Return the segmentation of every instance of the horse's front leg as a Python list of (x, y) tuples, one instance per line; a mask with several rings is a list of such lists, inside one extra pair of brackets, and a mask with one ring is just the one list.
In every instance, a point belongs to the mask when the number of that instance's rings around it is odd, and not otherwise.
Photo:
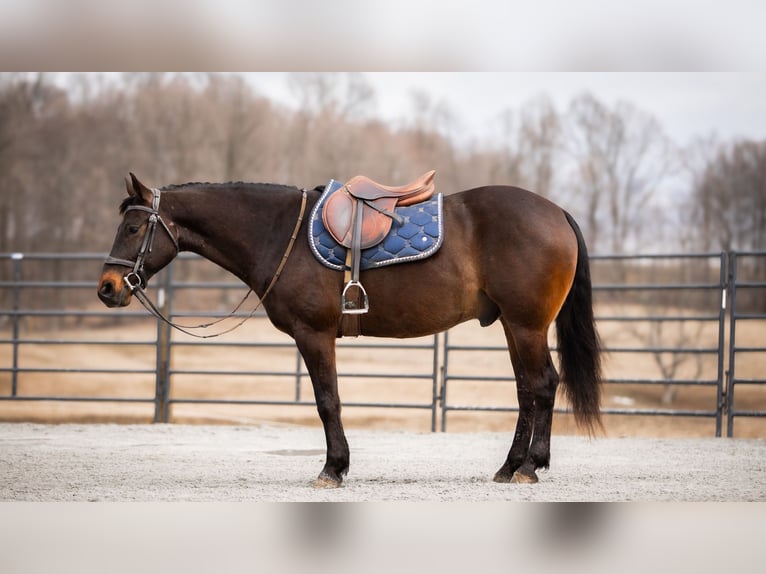
[(325, 465), (315, 482), (315, 486), (325, 488), (340, 487), (349, 467), (349, 449), (341, 421), (341, 406), (338, 391), (335, 353), (336, 345), (335, 333), (325, 333), (309, 330), (295, 335), (296, 343), (308, 370), (313, 386), (318, 412), (324, 427), (327, 447), (327, 455)]

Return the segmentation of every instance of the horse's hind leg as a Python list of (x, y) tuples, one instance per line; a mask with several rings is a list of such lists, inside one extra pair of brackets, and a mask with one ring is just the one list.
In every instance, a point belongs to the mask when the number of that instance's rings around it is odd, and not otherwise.
[(519, 412), (513, 442), (504, 465), (498, 470), (494, 477), (494, 482), (510, 482), (515, 472), (523, 463), (526, 458), (533, 432), (534, 416), (534, 396), (520, 358), (516, 350), (514, 340), (508, 328), (504, 324), (512, 364), (516, 378), (517, 393)]
[(535, 469), (549, 466), (550, 456), (550, 440), (554, 402), (559, 379), (551, 359), (545, 331), (541, 332), (520, 328), (512, 328), (504, 323), (505, 329), (517, 382), (517, 391), (519, 406), (519, 417), (513, 442), (506, 461), (493, 479), (498, 482), (518, 482), (533, 483), (538, 481)]
[(550, 463), (550, 442), (555, 399), (559, 378), (551, 359), (550, 354), (546, 345), (545, 356), (545, 363), (541, 370), (535, 389), (535, 419), (533, 436), (527, 457), (522, 465), (514, 474), (513, 482), (537, 482), (537, 476), (535, 472), (537, 468), (548, 468)]

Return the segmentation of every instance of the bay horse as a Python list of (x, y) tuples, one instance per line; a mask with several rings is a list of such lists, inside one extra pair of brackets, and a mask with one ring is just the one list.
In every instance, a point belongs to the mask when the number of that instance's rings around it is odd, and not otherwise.
[[(361, 275), (372, 305), (361, 319), (361, 335), (394, 338), (418, 337), (440, 332), (475, 318), (485, 327), (499, 320), (503, 327), (516, 380), (519, 410), (515, 433), (506, 459), (493, 478), (497, 482), (537, 483), (536, 469), (549, 467), (551, 426), (559, 376), (553, 364), (547, 340), (549, 325), (556, 321), (561, 378), (577, 424), (591, 433), (600, 427), (600, 345), (594, 322), (589, 261), (585, 242), (576, 221), (560, 207), (538, 195), (520, 188), (496, 185), (476, 188), (447, 196), (443, 201), (444, 245), (428, 259), (364, 271)], [(123, 218), (97, 286), (99, 299), (109, 307), (128, 306), (133, 294), (183, 250), (196, 253), (234, 274), (257, 294), (273, 326), (293, 337), (308, 369), (326, 439), (326, 461), (314, 485), (318, 487), (339, 487), (349, 469), (349, 449), (343, 428), (336, 370), (336, 344), (341, 318), (340, 298), (344, 280), (343, 273), (321, 265), (312, 253), (307, 238), (309, 221), (302, 214), (320, 199), (322, 187), (308, 191), (280, 184), (194, 183), (151, 189), (132, 174), (126, 180), (128, 196), (119, 207)], [(301, 232), (297, 242), (289, 234), (294, 227)]]

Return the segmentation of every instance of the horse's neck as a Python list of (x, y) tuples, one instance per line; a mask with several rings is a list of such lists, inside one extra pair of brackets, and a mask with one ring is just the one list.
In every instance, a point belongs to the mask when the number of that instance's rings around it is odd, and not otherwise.
[(201, 188), (180, 190), (175, 196), (177, 206), (181, 250), (195, 252), (230, 272), (258, 291), (258, 287), (265, 283), (282, 254), (273, 252), (270, 246), (276, 243), (268, 238), (271, 229), (288, 229), (279, 222), (286, 218), (292, 201), (288, 191), (281, 194), (273, 192), (248, 191), (243, 189), (211, 188)]

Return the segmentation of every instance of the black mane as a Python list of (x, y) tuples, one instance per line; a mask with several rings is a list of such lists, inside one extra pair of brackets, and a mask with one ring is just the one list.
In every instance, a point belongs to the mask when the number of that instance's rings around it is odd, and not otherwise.
[(256, 188), (289, 189), (298, 189), (293, 186), (275, 183), (260, 183), (238, 181), (234, 182), (213, 183), (209, 182), (190, 182), (179, 184), (169, 184), (159, 189), (162, 191), (167, 191), (185, 188), (196, 188), (200, 187), (217, 188), (227, 188), (231, 187), (246, 188)]
[[(238, 187), (240, 188), (277, 189), (281, 190), (288, 189), (299, 189), (294, 186), (274, 183), (257, 183), (237, 181), (237, 182), (216, 183), (204, 182), (190, 182), (178, 184), (171, 184), (161, 187), (159, 191), (169, 191), (181, 189), (205, 187), (210, 188)], [(142, 203), (138, 196), (128, 196), (122, 202), (119, 208), (119, 214), (123, 216), (128, 207)], [(319, 186), (315, 189), (323, 188), (325, 186)]]

